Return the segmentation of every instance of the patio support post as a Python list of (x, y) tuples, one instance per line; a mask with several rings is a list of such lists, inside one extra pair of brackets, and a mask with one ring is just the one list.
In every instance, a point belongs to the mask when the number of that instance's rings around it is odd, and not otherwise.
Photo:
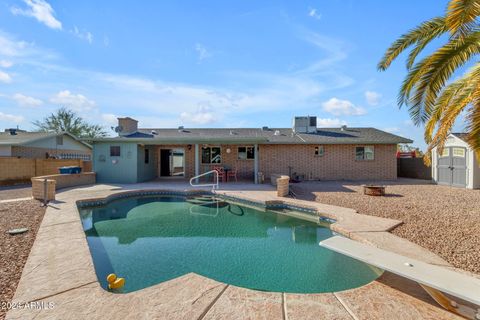
[(254, 183), (257, 184), (258, 184), (258, 144), (255, 144), (254, 147)]
[[(195, 144), (194, 150), (195, 154), (194, 160), (195, 158), (195, 165), (194, 163), (195, 169), (195, 176), (198, 176), (200, 174), (199, 157), (199, 144)], [(198, 183), (198, 179), (197, 178), (195, 182)]]

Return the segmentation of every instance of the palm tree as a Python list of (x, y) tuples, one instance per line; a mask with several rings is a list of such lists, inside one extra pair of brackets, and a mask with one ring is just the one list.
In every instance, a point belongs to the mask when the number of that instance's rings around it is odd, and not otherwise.
[[(430, 165), (430, 152), (433, 147), (438, 146), (441, 152), (447, 137), (458, 115), (465, 110), (466, 116), (467, 141), (480, 158), (480, 64), (476, 59), (480, 51), (480, 27), (478, 20), (480, 13), (480, 0), (450, 0), (447, 6), (445, 16), (437, 17), (422, 23), (399, 38), (389, 47), (378, 65), (378, 70), (385, 71), (397, 57), (407, 49), (411, 47), (406, 64), (408, 73), (401, 86), (398, 98), (399, 106), (407, 105), (413, 122), (417, 125), (425, 124), (425, 141), (429, 144), (425, 159), (426, 163)], [(418, 56), (429, 43), (442, 36), (447, 37), (446, 43), (431, 54), (417, 61)], [(455, 73), (463, 66), (470, 67), (460, 78), (452, 79)]]
[(68, 132), (80, 138), (92, 138), (103, 137), (107, 135), (101, 126), (90, 124), (86, 122), (74, 112), (65, 108), (61, 108), (54, 113), (40, 121), (32, 122), (37, 127), (39, 131)]

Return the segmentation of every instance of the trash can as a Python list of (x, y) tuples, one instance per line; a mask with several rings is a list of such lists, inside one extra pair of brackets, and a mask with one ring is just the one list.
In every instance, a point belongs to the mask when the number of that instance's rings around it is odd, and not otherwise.
[(81, 167), (77, 166), (67, 166), (65, 167), (60, 167), (59, 169), (59, 173), (62, 174), (76, 174), (81, 173)]

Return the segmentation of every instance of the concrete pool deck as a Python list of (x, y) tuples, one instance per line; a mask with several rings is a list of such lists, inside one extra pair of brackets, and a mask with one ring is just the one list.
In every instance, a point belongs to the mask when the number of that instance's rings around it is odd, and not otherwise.
[[(297, 294), (262, 292), (229, 285), (192, 273), (137, 291), (125, 294), (113, 294), (102, 289), (98, 283), (89, 249), (75, 202), (82, 199), (102, 198), (123, 191), (157, 189), (180, 190), (191, 189), (185, 182), (152, 182), (132, 185), (97, 185), (65, 190), (57, 193), (57, 200), (48, 207), (24, 269), (12, 303), (18, 307), (7, 312), (6, 319), (77, 319), (81, 318), (100, 319), (118, 318), (153, 319), (318, 319), (326, 318), (345, 319), (453, 319), (460, 318), (442, 309), (416, 284), (386, 272), (379, 279), (361, 287), (340, 292), (319, 294)], [(349, 237), (378, 247), (433, 264), (450, 267), (444, 260), (425, 249), (389, 233), (400, 221), (357, 214), (355, 210), (288, 198), (278, 198), (270, 185), (234, 184), (225, 184), (218, 193), (255, 201), (284, 201), (300, 206), (313, 207), (322, 215), (338, 221), (331, 226), (333, 230)], [(19, 305), (32, 302), (28, 308)]]

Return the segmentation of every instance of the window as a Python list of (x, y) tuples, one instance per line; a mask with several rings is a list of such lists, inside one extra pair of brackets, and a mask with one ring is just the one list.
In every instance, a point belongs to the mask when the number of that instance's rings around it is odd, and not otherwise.
[(56, 144), (59, 145), (63, 145), (63, 136), (56, 136)]
[(458, 157), (465, 158), (465, 149), (463, 148), (454, 147), (452, 151), (452, 153), (454, 157)]
[(442, 154), (441, 152), (440, 157), (449, 157), (449, 148), (444, 148)]
[(247, 147), (238, 147), (238, 160), (253, 160), (255, 157), (255, 150), (253, 146), (249, 146)]
[(119, 157), (120, 155), (120, 146), (110, 146), (110, 156), (113, 157)]
[(145, 149), (144, 152), (145, 159), (144, 157), (144, 163), (147, 164), (149, 163), (149, 149)]
[(363, 147), (356, 147), (355, 150), (355, 159), (358, 160), (374, 160), (374, 147), (372, 146), (367, 146)]
[(323, 156), (324, 154), (324, 146), (316, 146), (315, 149), (315, 156)]
[(202, 163), (205, 164), (217, 164), (221, 163), (221, 148), (219, 147), (202, 147)]

